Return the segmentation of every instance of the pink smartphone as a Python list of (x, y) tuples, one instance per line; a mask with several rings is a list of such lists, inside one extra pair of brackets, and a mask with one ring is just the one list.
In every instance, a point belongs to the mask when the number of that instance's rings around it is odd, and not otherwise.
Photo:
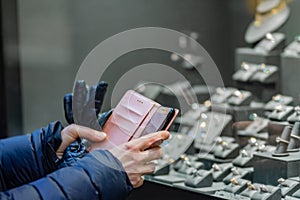
[(94, 143), (91, 145), (91, 149), (101, 148), (102, 149), (109, 149), (131, 140), (132, 139), (137, 138), (149, 133), (154, 132), (161, 130), (167, 130), (171, 124), (174, 120), (178, 113), (178, 109), (168, 108), (162, 106), (156, 102), (132, 90), (128, 90), (125, 94), (120, 101), (103, 127), (103, 132), (107, 133), (107, 138), (105, 141), (98, 143)]

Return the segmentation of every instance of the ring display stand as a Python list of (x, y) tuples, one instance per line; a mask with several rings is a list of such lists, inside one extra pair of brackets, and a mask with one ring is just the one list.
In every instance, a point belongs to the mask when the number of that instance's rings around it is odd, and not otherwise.
[(225, 184), (229, 184), (230, 182), (233, 178), (238, 179), (242, 178), (243, 179), (252, 180), (253, 170), (253, 168), (252, 167), (246, 168), (234, 167), (231, 169), (231, 173), (224, 178), (223, 181)]
[(185, 182), (185, 185), (191, 187), (195, 188), (208, 187), (212, 185), (213, 181), (213, 177), (211, 172), (204, 170), (198, 170), (198, 171), (193, 174), (194, 175), (188, 176), (188, 177)]
[(300, 80), (298, 78), (300, 75), (300, 38), (298, 35), (293, 42), (285, 48), (285, 50), (281, 55), (281, 65), (284, 70), (281, 71), (281, 85), (282, 91), (284, 94), (288, 94), (292, 96), (295, 100), (295, 104), (300, 104), (300, 100), (299, 96), (300, 92), (299, 93), (299, 88), (296, 83)]
[(257, 6), (255, 16), (255, 20), (249, 24), (248, 28), (247, 28), (245, 36), (245, 40), (249, 43), (254, 43), (258, 41), (266, 35), (266, 34), (274, 31), (281, 27), (287, 20), (290, 14), (290, 10), (288, 6), (287, 5), (286, 0), (280, 0), (278, 3), (278, 0), (269, 0), (267, 1), (261, 1), (259, 5)]
[(300, 189), (300, 183), (298, 181), (287, 179), (279, 178), (281, 179), (278, 179), (279, 184), (278, 186), (281, 190), (281, 196), (284, 197), (290, 195), (291, 195), (296, 192), (296, 191)]
[(270, 65), (280, 66), (280, 54), (283, 50), (285, 41), (285, 35), (282, 33), (274, 33), (268, 36), (267, 38), (266, 33), (261, 37), (266, 37), (260, 41), (254, 48), (245, 47), (237, 48), (235, 52), (235, 70), (239, 70), (241, 65), (245, 62), (258, 64), (263, 63)]
[(300, 122), (300, 106), (296, 106), (294, 109), (295, 112), (290, 116), (289, 116), (287, 120), (289, 121), (287, 122), (294, 124), (292, 123)]
[(234, 166), (230, 163), (218, 164), (217, 164), (216, 163), (212, 165), (212, 169), (210, 170), (213, 176), (213, 180), (217, 182), (222, 181), (225, 177), (226, 176), (231, 172), (231, 168)]
[(261, 200), (259, 199), (268, 200), (280, 200), (281, 198), (281, 193), (280, 188), (270, 185), (265, 185), (256, 183), (250, 184), (252, 183), (248, 183), (248, 185), (246, 189), (239, 195), (243, 196), (248, 197), (252, 200)]
[(265, 106), (265, 110), (270, 110), (272, 111), (276, 109), (276, 107), (281, 106), (279, 105), (285, 106), (292, 105), (293, 103), (293, 98), (289, 96), (286, 96), (279, 94), (275, 95), (274, 95), (271, 100), (267, 102)]
[(279, 121), (286, 121), (287, 119), (292, 113), (294, 109), (292, 106), (284, 106), (278, 105), (280, 106), (277, 106), (273, 112), (268, 115), (268, 118), (272, 120)]

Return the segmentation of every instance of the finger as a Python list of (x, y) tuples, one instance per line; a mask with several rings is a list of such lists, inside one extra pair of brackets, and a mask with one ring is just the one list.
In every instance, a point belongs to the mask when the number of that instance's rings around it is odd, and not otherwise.
[(62, 141), (61, 145), (59, 147), (56, 152), (59, 153), (63, 153), (65, 149), (79, 137), (87, 139), (94, 142), (99, 142), (103, 141), (106, 137), (106, 134), (102, 132), (97, 131), (89, 128), (73, 124), (72, 124), (63, 129), (61, 133)]
[(102, 81), (100, 82), (99, 82), (96, 89), (95, 100), (95, 105), (96, 115), (98, 115), (100, 113), (103, 103), (104, 98), (107, 90), (108, 84), (106, 82)]
[(77, 124), (82, 124), (82, 114), (86, 103), (87, 97), (88, 92), (87, 87), (84, 80), (78, 80), (75, 85), (73, 95), (73, 102), (72, 106), (73, 110), (73, 114), (74, 122)]
[(156, 142), (160, 141), (161, 140), (165, 140), (169, 138), (170, 134), (168, 131), (160, 131), (155, 133), (149, 134), (140, 138), (135, 139), (128, 143), (127, 144), (126, 146), (130, 148), (128, 149), (137, 149), (143, 151), (148, 148)]
[(155, 147), (139, 153), (141, 157), (141, 160), (145, 163), (155, 160), (160, 159), (162, 157), (163, 153), (161, 148), (159, 147)]
[(86, 127), (78, 125), (74, 125), (74, 129), (75, 129), (77, 134), (75, 139), (79, 137), (82, 138), (89, 140), (93, 142), (100, 142), (104, 140), (105, 140), (106, 136), (107, 136), (106, 133), (102, 132)]
[(135, 184), (132, 186), (135, 188), (137, 188), (143, 185), (144, 179), (141, 177), (139, 181)]

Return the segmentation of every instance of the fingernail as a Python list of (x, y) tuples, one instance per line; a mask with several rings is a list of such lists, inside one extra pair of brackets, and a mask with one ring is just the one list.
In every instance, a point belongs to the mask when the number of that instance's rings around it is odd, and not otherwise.
[(102, 132), (97, 132), (96, 135), (101, 138), (104, 138), (108, 135), (106, 133)]

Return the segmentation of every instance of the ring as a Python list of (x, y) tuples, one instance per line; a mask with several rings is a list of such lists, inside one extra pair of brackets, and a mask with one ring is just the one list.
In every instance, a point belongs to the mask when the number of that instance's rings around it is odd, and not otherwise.
[(248, 141), (248, 143), (252, 146), (257, 146), (257, 139), (255, 137), (251, 137)]
[(229, 181), (234, 185), (240, 185), (236, 178), (233, 178)]
[(289, 141), (286, 140), (281, 138), (282, 137), (277, 136), (279, 137), (276, 137), (276, 143), (280, 143), (281, 142), (287, 144), (289, 144)]
[(296, 139), (299, 140), (300, 140), (300, 136), (294, 135), (296, 134), (291, 134), (291, 137)]
[(231, 172), (235, 175), (240, 175), (240, 172), (239, 172), (237, 167), (233, 167), (232, 169), (231, 167)]
[(220, 137), (217, 137), (215, 140), (215, 141), (217, 144), (221, 144), (223, 141), (224, 140)]
[(276, 41), (276, 40), (272, 34), (271, 33), (267, 33), (266, 35), (266, 39), (273, 43)]
[(244, 62), (242, 62), (241, 67), (242, 70), (248, 71), (249, 69), (250, 68), (248, 63)]
[(285, 110), (283, 106), (281, 105), (279, 105), (275, 107), (276, 112), (284, 112)]
[(260, 188), (261, 191), (264, 192), (269, 192), (267, 187), (265, 185), (261, 185)]
[(268, 68), (264, 63), (260, 65), (260, 70), (265, 74), (269, 74), (270, 72), (269, 66)]
[(273, 101), (278, 102), (282, 101), (283, 99), (282, 100), (282, 95), (278, 94), (272, 97), (272, 99)]
[(237, 90), (234, 92), (234, 94), (235, 96), (241, 99), (245, 98), (244, 97), (243, 93), (241, 91)]
[(221, 168), (219, 166), (219, 164), (218, 166), (215, 162), (212, 166), (213, 170), (216, 171), (221, 171)]
[(244, 157), (249, 157), (249, 155), (246, 150), (242, 150), (241, 152), (241, 156)]
[(286, 182), (287, 181), (283, 178), (279, 178), (278, 181), (278, 183), (282, 186), (290, 187), (289, 186)]
[(247, 184), (247, 188), (250, 190), (257, 190), (255, 186), (252, 184), (250, 183), (252, 182), (248, 182)]
[(230, 148), (227, 142), (223, 141), (222, 140), (221, 146), (222, 144), (223, 150), (230, 149)]
[(262, 152), (266, 151), (266, 146), (264, 144), (260, 144), (262, 145), (259, 145), (257, 149), (258, 151)]
[(297, 115), (300, 115), (300, 106), (296, 106), (294, 109)]

